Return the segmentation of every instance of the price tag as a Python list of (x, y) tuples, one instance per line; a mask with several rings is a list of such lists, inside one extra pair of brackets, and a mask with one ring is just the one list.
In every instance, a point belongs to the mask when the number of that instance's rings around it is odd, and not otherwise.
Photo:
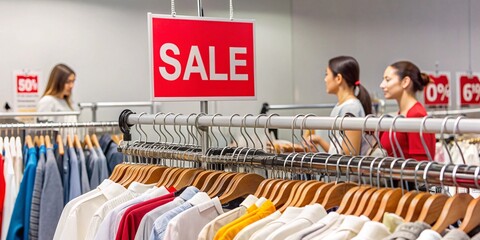
[(457, 81), (459, 85), (458, 90), (459, 88), (459, 94), (460, 106), (471, 105), (476, 105), (480, 104), (480, 74), (476, 73), (477, 74), (468, 75), (470, 74), (461, 73), (463, 74), (457, 74), (458, 81)]
[(16, 80), (17, 86), (16, 84), (17, 93), (38, 93), (38, 76), (36, 75), (17, 75), (17, 82)]
[(430, 106), (448, 106), (450, 103), (450, 84), (449, 86), (450, 73), (441, 73), (436, 76), (433, 74), (429, 74), (429, 75), (433, 82), (427, 85), (424, 89), (424, 99), (425, 105)]
[[(13, 105), (13, 111), (20, 112), (32, 112), (36, 111), (36, 105), (42, 91), (41, 82), (41, 72), (37, 70), (21, 69), (23, 70), (13, 70), (13, 81), (12, 88), (14, 94)], [(33, 122), (35, 118), (26, 117), (18, 120), (25, 122)]]

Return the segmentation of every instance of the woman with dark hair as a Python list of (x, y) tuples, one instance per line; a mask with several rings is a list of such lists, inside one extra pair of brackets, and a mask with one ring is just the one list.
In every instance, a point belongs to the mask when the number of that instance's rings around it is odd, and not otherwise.
[[(384, 93), (385, 99), (396, 99), (399, 109), (398, 113), (408, 118), (421, 118), (427, 115), (425, 108), (416, 98), (416, 93), (423, 90), (424, 87), (430, 83), (430, 79), (428, 75), (421, 72), (419, 68), (414, 64), (408, 61), (400, 61), (390, 65), (385, 69), (383, 80), (380, 85)], [(397, 132), (396, 137), (400, 145), (401, 150), (405, 158), (413, 158), (417, 160), (428, 160), (427, 152), (424, 148), (419, 133), (403, 133)], [(387, 152), (388, 156), (394, 156), (394, 150), (397, 156), (402, 156), (394, 143), (390, 143), (388, 133), (384, 133), (381, 137), (380, 141), (382, 146)], [(435, 153), (435, 138), (434, 134), (425, 134), (424, 132), (423, 137), (427, 146), (429, 155), (433, 158)]]
[[(337, 95), (338, 102), (331, 112), (330, 116), (345, 116), (348, 112), (357, 117), (363, 117), (367, 114), (371, 114), (372, 110), (372, 103), (368, 92), (361, 84), (359, 79), (360, 71), (358, 62), (353, 57), (347, 56), (341, 56), (330, 59), (325, 74), (326, 93)], [(362, 131), (345, 131), (345, 135), (349, 140), (343, 139), (341, 134), (336, 133), (335, 135), (339, 142), (328, 142), (318, 135), (312, 135), (309, 142), (320, 145), (326, 151), (330, 153), (337, 153), (349, 155), (363, 155), (367, 153), (369, 146), (362, 137)]]
[[(71, 97), (74, 84), (76, 77), (75, 72), (71, 68), (64, 64), (57, 64), (52, 70), (44, 93), (41, 98), (37, 104), (37, 112), (66, 112), (75, 110)], [(39, 118), (40, 121), (69, 122), (76, 122), (76, 116), (58, 116), (56, 117)]]

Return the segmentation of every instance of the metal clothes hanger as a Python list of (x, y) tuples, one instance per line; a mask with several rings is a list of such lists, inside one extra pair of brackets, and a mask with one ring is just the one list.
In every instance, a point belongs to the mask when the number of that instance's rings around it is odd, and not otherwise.
[[(460, 226), (459, 229), (466, 233), (470, 233), (473, 230), (478, 226), (480, 225), (480, 198), (476, 198), (476, 199), (471, 200), (467, 208), (466, 213)], [(475, 170), (474, 179), (476, 188), (480, 190), (479, 178), (480, 168), (478, 165)]]
[(431, 155), (427, 145), (426, 144), (425, 140), (423, 136), (423, 132), (425, 127), (425, 123), (426, 119), (431, 118), (431, 116), (426, 115), (428, 116), (423, 117), (421, 122), (420, 131), (420, 139), (423, 147), (427, 156), (428, 160), (429, 161), (433, 161), (433, 159)]
[(372, 185), (373, 187), (365, 192), (361, 199), (360, 204), (358, 205), (356, 210), (353, 215), (357, 216), (364, 215), (369, 217), (370, 219), (373, 218), (373, 206), (377, 207), (380, 203), (381, 198), (384, 194), (387, 189), (383, 189), (375, 188), (373, 185), (374, 185), (373, 176), (373, 171), (376, 161), (380, 160), (381, 163), (384, 158), (375, 158), (370, 162), (369, 171), (369, 179), (370, 185)]
[[(422, 210), (418, 218), (418, 221), (422, 221), (431, 225), (438, 219), (445, 204), (449, 197), (443, 193), (434, 194), (427, 199), (422, 208)], [(429, 162), (424, 170), (423, 178), (425, 182), (426, 188), (428, 190), (428, 183), (427, 179), (428, 175), (428, 170), (431, 165), (438, 165), (434, 162)], [(443, 176), (442, 181), (443, 183)]]
[[(416, 195), (412, 200), (408, 208), (407, 215), (406, 213), (405, 220), (407, 222), (412, 222), (417, 220), (418, 218), (422, 209), (422, 208), (426, 201), (431, 195), (430, 193), (417, 191)], [(408, 159), (404, 162), (405, 166), (409, 161), (413, 161), (416, 162), (416, 161), (412, 159)], [(418, 162), (416, 166), (417, 167), (422, 164), (422, 162)], [(415, 175), (417, 170), (414, 170)], [(402, 184), (402, 188), (404, 188), (403, 185), (403, 181)], [(416, 174), (415, 177), (416, 179)]]
[(300, 140), (299, 139), (295, 133), (295, 128), (297, 119), (300, 117), (306, 116), (302, 114), (297, 114), (293, 119), (292, 121), (291, 128), (292, 139), (291, 146), (293, 152), (296, 152), (297, 149), (295, 147), (295, 140), (300, 144), (302, 149), (303, 149), (303, 152), (305, 152), (305, 146), (304, 146), (302, 141)]
[[(379, 129), (382, 119), (386, 117), (391, 117), (393, 116), (386, 114), (382, 114), (378, 119), (378, 120), (374, 133), (374, 137), (376, 141), (376, 146), (378, 146), (383, 154), (384, 157), (387, 157), (388, 153), (386, 151), (383, 147), (381, 143), (379, 134)], [(370, 155), (374, 152), (370, 152), (371, 153), (367, 155)], [(372, 148), (372, 151), (375, 149), (373, 148)]]
[[(339, 128), (339, 132), (342, 139), (342, 142), (341, 146), (343, 151), (343, 145), (345, 144), (346, 147), (350, 154), (348, 154), (354, 156), (359, 155), (360, 150), (358, 153), (350, 140), (343, 129), (343, 122), (346, 116), (347, 117), (354, 117), (356, 116), (352, 114), (347, 112), (342, 118), (340, 122)], [(361, 149), (361, 145), (360, 143), (360, 147)]]
[[(309, 204), (314, 198), (316, 194), (318, 188), (325, 184), (325, 182), (314, 180), (310, 180), (308, 181), (304, 181), (304, 183), (298, 188), (294, 198), (291, 204), (291, 206), (300, 207), (302, 207)], [(341, 158), (337, 161), (337, 171), (339, 171), (339, 165)], [(304, 154), (301, 160), (302, 163), (307, 155), (307, 154)], [(295, 158), (292, 158), (292, 166), (293, 164), (293, 159)], [(301, 168), (299, 172), (300, 174), (301, 172)]]
[[(376, 209), (376, 213), (372, 219), (378, 222), (382, 221), (384, 214), (390, 212), (395, 212), (396, 209), (402, 197), (403, 193), (403, 189), (399, 188), (394, 188), (393, 184), (390, 188), (385, 188), (387, 189), (381, 200), (380, 204), (377, 210)], [(377, 184), (380, 184), (380, 171), (382, 162), (379, 164), (377, 176)], [(381, 161), (386, 160), (390, 158), (386, 158)], [(387, 185), (386, 183), (386, 187), (388, 187)]]
[[(365, 131), (367, 120), (372, 117), (376, 117), (375, 116), (374, 114), (369, 114), (365, 116), (363, 125), (362, 126), (362, 138), (369, 146), (369, 150), (370, 150), (374, 149), (374, 145), (376, 144), (372, 144), (370, 140), (368, 138), (367, 140), (367, 135), (372, 135), (370, 131), (368, 134), (364, 134), (367, 132)], [(370, 153), (367, 153), (367, 155), (368, 157)]]
[[(408, 211), (408, 207), (418, 192), (414, 191), (409, 191), (405, 193), (403, 188), (401, 188), (402, 190), (402, 197), (400, 200), (396, 209), (395, 214), (404, 218), (406, 217)], [(391, 186), (394, 187), (393, 174), (393, 170), (395, 166), (396, 162), (400, 160), (403, 161), (401, 166), (400, 169), (400, 183), (404, 183), (404, 169), (406, 166), (405, 161), (400, 159), (401, 158), (397, 158), (391, 163), (390, 168), (390, 176)]]
[[(236, 154), (238, 155), (235, 157), (235, 150), (232, 155), (232, 159), (236, 158), (235, 163), (237, 170), (238, 172), (239, 170), (245, 173), (245, 169), (241, 170), (239, 169), (240, 167), (240, 159), (242, 152), (246, 151), (243, 155), (243, 163), (244, 163), (248, 154), (252, 149), (251, 147), (250, 149), (248, 138), (251, 140), (252, 144), (255, 145), (254, 141), (253, 140), (248, 133), (246, 129), (246, 118), (249, 116), (254, 116), (251, 114), (246, 114), (242, 119), (241, 125), (239, 129), (240, 133), (244, 140), (247, 146), (239, 148), (240, 149)], [(247, 137), (244, 135), (247, 135), (248, 139), (247, 140)], [(241, 130), (244, 129), (244, 131)], [(245, 166), (245, 164), (242, 165)], [(252, 147), (254, 148), (255, 146)]]
[[(309, 205), (317, 203), (321, 203), (326, 197), (326, 196), (329, 191), (335, 184), (335, 182), (330, 182), (324, 181), (326, 184), (323, 185), (318, 188), (315, 194), (315, 195)], [(324, 175), (326, 176), (329, 174), (328, 171), (328, 163), (330, 159), (334, 156), (343, 156), (341, 155), (330, 154), (322, 153), (318, 152), (318, 153), (313, 154), (310, 159), (310, 168), (312, 168), (313, 159), (317, 156), (320, 155), (325, 155), (327, 156), (325, 160), (325, 165), (323, 169), (325, 171)], [(295, 185), (293, 190), (292, 188), (292, 191), (296, 190), (295, 189)], [(330, 180), (329, 176), (328, 175), (328, 180)]]
[[(361, 180), (361, 165), (363, 161), (368, 157), (363, 155), (359, 161), (357, 168), (358, 176), (358, 186), (352, 188), (347, 192), (343, 198), (339, 208), (336, 212), (347, 215), (352, 215), (359, 203), (362, 197), (367, 190), (372, 188), (368, 185), (362, 185)], [(352, 157), (347, 164), (347, 170), (346, 174), (347, 182), (350, 182), (350, 166), (351, 162), (356, 158)]]
[[(133, 182), (135, 181), (140, 182), (142, 182), (147, 175), (148, 170), (153, 166), (146, 166), (142, 164), (143, 165), (134, 165), (130, 167), (134, 170), (129, 174), (125, 174), (125, 176), (120, 180), (120, 184), (127, 187)], [(142, 149), (143, 145), (147, 143), (148, 139), (148, 137), (144, 130), (142, 129), (141, 124), (136, 124), (135, 128), (139, 134), (140, 138), (137, 144), (133, 144), (134, 149), (132, 150), (134, 151), (133, 155), (137, 155), (138, 162), (142, 162), (142, 159), (139, 153)], [(138, 122), (140, 122), (141, 116), (145, 115), (147, 113), (141, 113), (138, 117)], [(145, 135), (145, 141), (142, 141), (143, 136), (142, 133)]]
[[(326, 209), (330, 209), (333, 207), (339, 206), (341, 202), (343, 197), (346, 193), (350, 189), (356, 186), (359, 186), (355, 183), (351, 182), (346, 182), (340, 183), (336, 182), (335, 185), (330, 188), (326, 194), (326, 195), (322, 202), (322, 206)], [(337, 167), (337, 180), (339, 179), (340, 173)], [(350, 156), (340, 156), (340, 159), (337, 161), (341, 161), (341, 159), (347, 157), (347, 158)]]
[[(350, 215), (354, 213), (362, 198), (364, 194), (372, 188), (370, 185), (362, 185), (361, 180), (361, 165), (363, 161), (367, 157), (363, 157), (359, 160), (358, 167), (358, 186), (351, 189), (346, 193), (342, 203), (338, 211), (344, 214)], [(374, 116), (372, 113), (366, 116), (362, 126), (362, 137), (370, 146), (370, 150), (374, 146), (368, 140), (363, 133), (365, 132), (366, 124), (368, 119)], [(347, 170), (347, 175), (347, 179), (349, 179), (349, 171)], [(349, 164), (347, 164), (347, 169), (349, 169)]]
[(452, 162), (452, 156), (450, 150), (446, 141), (444, 137), (444, 131), (446, 127), (446, 124), (449, 119), (453, 119), (453, 117), (451, 116), (446, 116), (442, 122), (440, 133), (440, 140), (445, 151), (447, 151), (448, 156), (448, 160), (451, 164)]
[[(458, 125), (460, 121), (460, 120), (464, 118), (463, 116), (458, 116), (455, 121), (454, 124), (453, 132), (454, 136), (454, 143), (458, 150), (460, 154), (462, 161), (463, 164), (466, 164), (462, 149), (461, 148), (458, 143), (457, 133), (458, 129)], [(452, 160), (453, 162), (453, 159)]]
[[(463, 218), (466, 215), (469, 204), (473, 199), (471, 195), (467, 193), (458, 193), (451, 197), (447, 200), (439, 217), (436, 222), (432, 227), (432, 231), (433, 230), (439, 233), (443, 232), (448, 226)], [(458, 168), (467, 165), (455, 165), (455, 166), (452, 172), (452, 177), (455, 184), (458, 188), (458, 183), (456, 180), (456, 175)]]
[[(404, 118), (404, 116), (402, 115), (398, 115), (394, 117), (392, 121), (392, 124), (389, 130), (389, 140), (391, 144), (394, 157), (397, 158), (397, 154), (395, 148), (396, 146), (398, 150), (400, 155), (400, 158), (405, 159), (402, 148), (401, 147), (396, 136), (396, 132), (395, 123), (398, 118)], [(395, 135), (395, 139), (393, 139), (393, 135)]]
[(309, 133), (309, 139), (310, 141), (307, 141), (304, 137), (303, 130), (305, 129), (306, 121), (309, 117), (316, 116), (315, 114), (310, 113), (305, 115), (302, 121), (301, 128), (301, 134), (302, 142), (308, 143), (310, 144), (307, 144), (308, 149), (306, 150), (311, 151), (317, 152), (319, 151), (316, 145), (316, 144), (311, 141), (312, 133), (312, 131), (308, 131)]
[(270, 145), (272, 149), (272, 153), (275, 153), (273, 154), (278, 155), (279, 152), (280, 153), (279, 149), (278, 152), (274, 143), (270, 137), (270, 135), (268, 131), (268, 126), (270, 123), (271, 117), (275, 116), (279, 116), (280, 115), (273, 113), (275, 114), (270, 114), (267, 118), (266, 123), (265, 121), (264, 133), (268, 140), (268, 142)]
[(332, 124), (331, 128), (328, 132), (328, 137), (331, 144), (333, 144), (336, 151), (336, 153), (341, 154), (343, 153), (343, 150), (342, 145), (338, 139), (335, 133), (335, 130), (336, 122), (339, 117), (340, 116), (336, 115), (334, 120)]

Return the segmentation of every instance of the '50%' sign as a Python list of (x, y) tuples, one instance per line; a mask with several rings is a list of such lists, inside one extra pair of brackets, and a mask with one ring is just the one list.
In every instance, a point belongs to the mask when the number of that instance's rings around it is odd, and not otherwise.
[(17, 93), (38, 93), (38, 76), (36, 75), (17, 75), (16, 88)]
[(476, 105), (480, 104), (480, 77), (479, 79), (480, 74), (471, 74), (473, 75), (465, 74), (458, 74), (458, 79), (459, 87), (460, 95), (459, 93), (460, 99), (460, 104), (461, 106), (466, 105)]

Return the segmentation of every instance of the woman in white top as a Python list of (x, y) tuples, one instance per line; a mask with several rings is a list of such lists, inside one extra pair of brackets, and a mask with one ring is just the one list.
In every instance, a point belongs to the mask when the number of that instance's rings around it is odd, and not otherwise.
[[(360, 72), (358, 63), (353, 57), (347, 56), (341, 56), (330, 59), (325, 75), (326, 93), (337, 95), (338, 102), (332, 110), (330, 116), (345, 116), (346, 113), (351, 113), (357, 117), (362, 117), (372, 113), (372, 106), (370, 97), (368, 91), (360, 84), (359, 77)], [(337, 153), (349, 155), (363, 155), (367, 153), (369, 146), (363, 139), (361, 131), (345, 131), (345, 134), (348, 138), (352, 146), (341, 138), (340, 134), (336, 134), (339, 144), (327, 141), (318, 135), (312, 135), (310, 143), (319, 145), (326, 151), (330, 153)], [(358, 93), (355, 94), (356, 89)]]
[[(75, 110), (74, 105), (71, 99), (72, 92), (74, 85), (76, 77), (75, 72), (71, 68), (64, 64), (58, 64), (52, 69), (46, 89), (42, 97), (37, 104), (37, 112), (67, 112)], [(76, 116), (54, 116), (50, 117), (45, 117), (39, 118), (39, 121), (60, 122), (76, 122), (77, 120)]]

